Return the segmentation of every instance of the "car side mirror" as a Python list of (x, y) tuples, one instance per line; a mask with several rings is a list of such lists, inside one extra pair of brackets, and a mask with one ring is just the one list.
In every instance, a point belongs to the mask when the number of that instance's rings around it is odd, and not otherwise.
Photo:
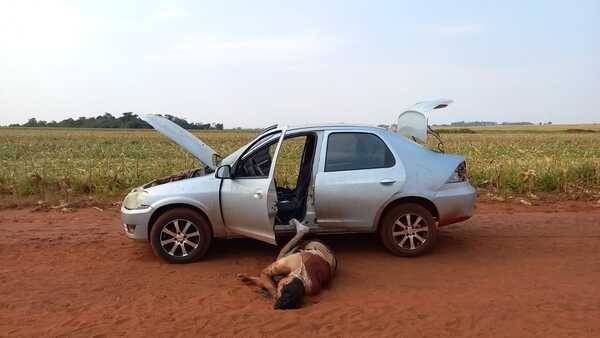
[(223, 165), (219, 167), (218, 166), (216, 173), (216, 177), (222, 179), (230, 179), (232, 178), (231, 171), (231, 166), (229, 165)]

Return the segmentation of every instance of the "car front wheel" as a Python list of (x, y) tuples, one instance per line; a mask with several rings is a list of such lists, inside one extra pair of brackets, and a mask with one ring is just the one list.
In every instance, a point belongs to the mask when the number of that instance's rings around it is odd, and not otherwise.
[(167, 211), (159, 216), (152, 227), (150, 235), (152, 249), (156, 255), (171, 263), (188, 263), (199, 259), (203, 257), (210, 246), (212, 237), (208, 221), (194, 210), (183, 208), (176, 208)]
[(436, 241), (438, 231), (436, 223), (431, 213), (424, 207), (418, 204), (410, 203), (398, 205), (385, 214), (379, 231), (382, 242), (388, 251), (395, 255), (409, 257), (420, 255), (430, 250), (434, 245)]

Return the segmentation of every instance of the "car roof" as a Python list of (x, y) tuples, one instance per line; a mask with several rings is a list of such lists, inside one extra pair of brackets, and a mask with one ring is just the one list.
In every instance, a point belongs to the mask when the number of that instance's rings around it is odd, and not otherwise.
[(316, 130), (334, 130), (346, 129), (381, 130), (386, 130), (385, 128), (372, 125), (364, 124), (339, 123), (330, 123), (328, 124), (314, 124), (294, 125), (288, 126), (287, 129), (289, 131)]

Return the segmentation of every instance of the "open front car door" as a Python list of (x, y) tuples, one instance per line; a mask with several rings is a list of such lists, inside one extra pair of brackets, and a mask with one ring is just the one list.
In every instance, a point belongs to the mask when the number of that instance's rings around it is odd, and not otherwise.
[(253, 142), (240, 157), (233, 166), (232, 179), (223, 179), (220, 194), (223, 217), (227, 228), (233, 232), (269, 243), (276, 244), (274, 229), (275, 217), (277, 213), (277, 196), (274, 176), (276, 161), (285, 133), (285, 129), (268, 132)]

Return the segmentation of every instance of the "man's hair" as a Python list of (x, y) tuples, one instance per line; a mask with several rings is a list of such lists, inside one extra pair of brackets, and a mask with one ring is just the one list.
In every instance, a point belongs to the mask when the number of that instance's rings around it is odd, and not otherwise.
[(276, 301), (274, 305), (274, 309), (296, 309), (301, 307), (303, 299), (304, 293), (304, 286), (302, 282), (299, 278), (295, 277), (292, 280), (282, 287), (280, 297)]

